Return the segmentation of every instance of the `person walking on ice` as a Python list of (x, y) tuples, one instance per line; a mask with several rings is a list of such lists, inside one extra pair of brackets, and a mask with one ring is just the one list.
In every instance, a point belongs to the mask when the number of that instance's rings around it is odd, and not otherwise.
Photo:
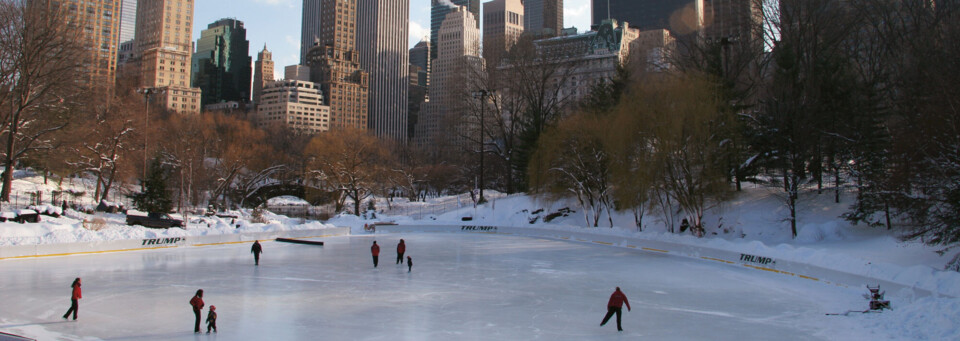
[(189, 302), (193, 309), (195, 317), (195, 328), (194, 333), (201, 333), (200, 327), (201, 315), (204, 304), (202, 298), (203, 294), (203, 290), (199, 289), (194, 296)]
[(407, 256), (408, 273), (412, 271), (412, 258), (409, 256)]
[(400, 239), (399, 243), (397, 246), (397, 255), (396, 264), (403, 264), (403, 257), (406, 249), (404, 240)]
[(81, 287), (81, 278), (77, 277), (73, 282), (71, 286), (72, 288), (71, 302), (71, 306), (68, 310), (63, 316), (63, 319), (68, 319), (68, 317), (72, 312), (73, 316), (73, 320), (77, 320), (78, 306), (78, 300), (82, 298)]
[(622, 307), (625, 303), (629, 312), (631, 309), (627, 298), (623, 292), (621, 291), (619, 287), (616, 287), (615, 291), (610, 297), (608, 304), (608, 311), (602, 321), (600, 325), (601, 326), (605, 325), (615, 312), (616, 318), (618, 331), (623, 331), (621, 324), (621, 319)]
[(380, 251), (380, 249), (376, 242), (377, 241), (373, 241), (373, 245), (371, 246), (371, 250), (374, 267), (376, 268), (378, 264), (378, 258)]
[(209, 334), (211, 330), (212, 329), (214, 333), (217, 333), (216, 318), (217, 320), (217, 313), (215, 312), (216, 308), (214, 305), (211, 305), (209, 310), (207, 320), (206, 318), (207, 328), (207, 333)]
[(262, 247), (258, 240), (256, 240), (251, 249), (251, 251), (254, 255), (255, 261), (255, 266), (259, 266), (259, 261), (260, 255), (262, 252)]

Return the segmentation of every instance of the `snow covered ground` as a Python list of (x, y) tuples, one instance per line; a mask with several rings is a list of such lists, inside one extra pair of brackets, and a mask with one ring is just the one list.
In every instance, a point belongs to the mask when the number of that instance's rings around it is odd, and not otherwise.
[[(191, 323), (186, 301), (196, 286), (221, 287), (220, 317), (234, 331), (244, 331), (228, 340), (274, 332), (294, 340), (317, 324), (339, 331), (335, 339), (446, 339), (454, 335), (467, 339), (603, 339), (616, 336), (614, 327), (594, 328), (612, 286), (621, 285), (637, 309), (625, 315), (627, 334), (652, 339), (771, 339), (766, 332), (796, 335), (798, 339), (858, 340), (960, 340), (956, 319), (960, 313), (960, 273), (940, 271), (958, 249), (941, 256), (920, 243), (900, 243), (889, 230), (850, 225), (838, 218), (853, 200), (845, 196), (840, 204), (832, 203), (832, 194), (807, 194), (801, 204), (799, 238), (790, 238), (785, 209), (773, 193), (761, 188), (748, 188), (729, 204), (711, 211), (706, 218), (707, 238), (666, 233), (664, 224), (651, 213), (645, 220), (644, 232), (637, 232), (630, 214), (614, 214), (612, 229), (603, 216), (600, 227), (586, 227), (578, 206), (571, 202), (552, 203), (521, 195), (501, 196), (477, 208), (459, 199), (455, 207), (435, 214), (379, 215), (369, 220), (343, 214), (323, 224), (267, 214), (268, 224), (254, 224), (245, 219), (190, 217), (187, 229), (158, 230), (124, 226), (122, 214), (87, 215), (70, 210), (61, 218), (44, 217), (38, 224), (0, 223), (0, 246), (255, 232), (349, 226), (356, 236), (329, 238), (328, 245), (313, 251), (269, 242), (265, 258), (278, 249), (285, 271), (267, 276), (249, 273), (248, 245), (193, 247), (115, 254), (0, 261), (0, 291), (5, 305), (0, 309), (0, 331), (15, 331), (43, 339), (176, 339), (190, 337), (180, 325)], [(385, 222), (414, 225), (435, 224), (461, 225), (463, 216), (473, 219), (468, 224), (547, 228), (636, 237), (774, 257), (911, 285), (936, 293), (932, 298), (888, 292), (894, 311), (827, 318), (824, 313), (866, 308), (865, 288), (839, 288), (694, 261), (605, 246), (518, 237), (415, 235), (425, 247), (414, 253), (416, 278), (394, 272), (390, 251), (398, 236), (382, 235), (388, 270), (367, 273), (369, 235), (363, 233), (363, 224)], [(132, 326), (144, 334), (126, 334), (110, 331), (115, 322), (62, 324), (58, 321), (71, 278), (85, 277), (85, 300), (81, 300), (81, 316), (132, 316), (144, 306), (157, 305), (153, 291), (161, 291), (164, 303), (147, 310), (165, 318)], [(244, 304), (222, 311), (225, 302), (266, 301), (283, 298), (283, 309)], [(545, 224), (543, 218), (564, 208), (576, 211)], [(257, 319), (273, 322), (293, 330), (264, 329)], [(100, 276), (118, 284), (93, 289)], [(330, 306), (321, 305), (316, 295), (339, 302)], [(415, 207), (422, 204), (397, 201), (393, 207)], [(494, 304), (504, 296), (521, 304)], [(531, 255), (518, 251), (530, 247), (544, 250)], [(555, 296), (574, 301), (571, 306), (555, 302)], [(330, 257), (332, 263), (300, 262)], [(274, 283), (255, 290), (248, 283)], [(296, 199), (282, 198), (284, 205), (296, 205)], [(710, 330), (709, 334), (677, 334), (678, 330), (694, 333)], [(177, 329), (168, 331), (168, 321), (176, 321)], [(36, 177), (17, 180), (36, 184)], [(316, 304), (295, 304), (299, 298)], [(339, 319), (336, 310), (353, 319)], [(114, 278), (127, 272), (128, 281)], [(22, 300), (10, 307), (11, 297)], [(363, 286), (368, 281), (383, 287)], [(705, 323), (712, 328), (691, 328)], [(738, 286), (746, 291), (729, 291)], [(482, 288), (473, 282), (490, 284)]]

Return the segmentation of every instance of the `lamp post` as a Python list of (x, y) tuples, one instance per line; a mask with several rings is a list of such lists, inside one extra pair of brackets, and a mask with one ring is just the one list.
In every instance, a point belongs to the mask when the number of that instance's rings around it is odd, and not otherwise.
[(154, 94), (162, 94), (166, 91), (164, 88), (150, 87), (136, 89), (137, 93), (144, 95), (145, 101), (145, 115), (143, 135), (144, 142), (143, 159), (143, 179), (146, 180), (147, 168), (147, 154), (148, 138), (149, 110), (150, 97)]
[(484, 165), (485, 143), (484, 145), (485, 133), (484, 131), (485, 123), (484, 111), (486, 103), (486, 98), (495, 94), (494, 90), (482, 89), (472, 92), (472, 96), (476, 99), (480, 99), (480, 117), (479, 124), (480, 128), (479, 147), (480, 145), (479, 154), (479, 175), (478, 180), (479, 194), (477, 203), (484, 203), (485, 201), (483, 194), (484, 184)]

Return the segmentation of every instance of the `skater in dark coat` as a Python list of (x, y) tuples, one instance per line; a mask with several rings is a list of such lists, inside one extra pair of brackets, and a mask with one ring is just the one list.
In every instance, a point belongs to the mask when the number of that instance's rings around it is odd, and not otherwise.
[(378, 258), (380, 251), (380, 249), (376, 242), (377, 241), (374, 241), (372, 247), (371, 245), (371, 250), (374, 266), (376, 268), (378, 264)]
[(203, 293), (203, 289), (198, 289), (194, 297), (190, 300), (190, 304), (192, 308), (195, 315), (195, 333), (200, 333), (201, 331), (200, 329), (201, 313), (204, 306), (204, 303), (202, 299)]
[(603, 320), (601, 326), (605, 325), (615, 312), (616, 315), (618, 331), (623, 331), (621, 324), (621, 319), (622, 307), (625, 303), (629, 312), (631, 308), (628, 301), (626, 296), (621, 291), (619, 287), (616, 287), (615, 292), (611, 296), (608, 302), (608, 311)]
[(71, 306), (68, 310), (63, 316), (64, 319), (67, 319), (70, 314), (73, 313), (73, 320), (77, 320), (78, 306), (78, 300), (82, 298), (81, 287), (81, 278), (77, 277), (72, 284)]
[(403, 264), (403, 258), (405, 251), (406, 247), (403, 239), (400, 239), (399, 243), (397, 246), (397, 257), (396, 264)]
[(255, 259), (255, 265), (258, 266), (259, 262), (260, 255), (262, 252), (262, 247), (258, 240), (256, 240), (251, 249), (251, 251), (254, 255)]
[(212, 329), (214, 333), (217, 333), (216, 318), (217, 320), (217, 313), (215, 312), (216, 308), (215, 306), (211, 305), (209, 310), (207, 320), (206, 318), (207, 328), (207, 333), (209, 334), (211, 330)]
[(412, 271), (412, 258), (409, 256), (407, 256), (408, 273)]

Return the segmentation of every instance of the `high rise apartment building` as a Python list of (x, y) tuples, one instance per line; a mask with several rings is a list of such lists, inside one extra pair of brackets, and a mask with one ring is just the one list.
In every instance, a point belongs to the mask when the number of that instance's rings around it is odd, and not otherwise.
[(321, 6), (322, 0), (303, 0), (302, 5), (301, 39), (300, 52), (300, 65), (307, 65), (307, 54), (310, 49), (314, 47), (316, 42), (321, 37)]
[[(474, 18), (480, 18), (480, 0), (431, 0), (431, 28), (430, 41), (431, 45), (430, 50), (431, 55), (430, 60), (436, 59), (438, 55), (438, 33), (441, 25), (448, 13), (457, 8), (464, 7), (473, 14)], [(480, 28), (479, 21), (475, 27)]]
[(200, 101), (201, 89), (190, 87), (192, 43), (191, 38), (194, 4), (192, 0), (140, 0), (138, 4), (136, 34), (134, 47), (135, 57), (138, 61), (140, 88), (161, 88), (165, 90), (154, 97), (163, 108), (183, 113), (198, 113), (201, 109)]
[(306, 66), (302, 65), (289, 65), (284, 68), (284, 80), (290, 80), (309, 81), (310, 77), (310, 68)]
[(556, 36), (563, 30), (563, 0), (523, 0), (524, 12), (524, 30), (528, 33), (543, 37)]
[(477, 18), (463, 6), (449, 12), (438, 32), (438, 55), (432, 64), (430, 91), (430, 100), (426, 112), (421, 115), (416, 128), (416, 145), (426, 149), (433, 154), (455, 151), (464, 146), (466, 107), (465, 100), (469, 93), (470, 79), (475, 70), (470, 69), (480, 67), (479, 43), (480, 33), (476, 26)]
[(409, 0), (359, 0), (357, 4), (357, 28), (356, 39), (364, 43), (358, 45), (360, 67), (369, 72), (368, 113), (368, 127), (376, 136), (402, 142), (407, 140), (408, 97), (409, 77), (408, 30), (409, 22)]
[(196, 44), (196, 51), (192, 57), (192, 85), (202, 90), (201, 102), (204, 106), (215, 103), (235, 101), (241, 103), (250, 102), (251, 71), (251, 59), (249, 55), (249, 43), (246, 38), (246, 31), (242, 22), (234, 19), (221, 19), (213, 23), (209, 24), (207, 29), (203, 30)]
[(118, 38), (120, 18), (119, 14), (120, 0), (105, 0), (83, 1), (74, 0), (61, 2), (51, 1), (39, 2), (51, 8), (61, 5), (70, 29), (79, 31), (77, 35), (81, 45), (86, 52), (84, 56), (84, 63), (89, 66), (83, 70), (85, 77), (79, 80), (84, 84), (92, 86), (103, 86), (107, 94), (111, 93), (115, 82), (118, 52)]
[(120, 27), (118, 37), (118, 42), (122, 43), (133, 40), (135, 36), (137, 4), (138, 0), (121, 0), (119, 13), (120, 17)]
[(284, 125), (299, 133), (316, 134), (330, 129), (330, 107), (323, 105), (324, 99), (318, 83), (295, 80), (280, 80), (267, 83), (262, 90), (261, 101), (257, 107), (256, 123), (260, 127), (266, 127), (274, 125)]
[(483, 56), (487, 63), (497, 63), (508, 50), (515, 44), (517, 40), (524, 31), (524, 8), (522, 0), (494, 0), (483, 4)]
[(365, 130), (368, 126), (368, 98), (369, 74), (360, 68), (358, 51), (356, 47), (357, 13), (357, 0), (320, 0), (320, 35), (317, 44), (308, 51), (305, 65), (309, 66), (311, 71), (311, 81), (318, 83), (330, 108), (330, 129), (338, 129), (350, 127)]
[(254, 71), (253, 90), (252, 89), (253, 97), (252, 99), (255, 104), (259, 104), (261, 99), (263, 89), (266, 84), (274, 80), (274, 63), (272, 60), (272, 54), (264, 44), (263, 50), (258, 53), (258, 57), (255, 63)]

